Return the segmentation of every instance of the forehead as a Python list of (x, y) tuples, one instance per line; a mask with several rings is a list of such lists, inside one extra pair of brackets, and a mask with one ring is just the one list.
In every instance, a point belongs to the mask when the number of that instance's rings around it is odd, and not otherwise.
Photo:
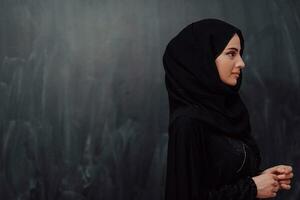
[(228, 43), (226, 47), (226, 49), (231, 48), (235, 48), (240, 49), (240, 40), (237, 34), (235, 34)]

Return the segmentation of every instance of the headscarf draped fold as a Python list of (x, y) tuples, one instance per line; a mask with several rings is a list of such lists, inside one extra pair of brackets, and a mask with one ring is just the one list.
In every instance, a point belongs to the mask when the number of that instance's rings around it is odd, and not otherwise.
[(241, 30), (228, 23), (218, 19), (208, 18), (192, 23), (184, 28), (168, 43), (163, 56), (163, 62), (165, 73), (165, 82), (168, 93), (170, 117), (169, 127), (175, 117), (180, 113), (197, 119), (217, 130), (221, 134), (225, 134), (231, 137), (239, 138), (249, 145), (257, 154), (260, 160), (259, 150), (256, 143), (251, 134), (251, 128), (248, 111), (239, 94), (239, 90), (242, 82), (242, 70), (235, 86), (231, 86), (226, 84), (220, 79), (216, 65), (215, 60), (223, 51), (232, 37), (236, 34), (239, 36), (241, 47), (240, 54), (243, 55), (244, 45), (244, 39)]

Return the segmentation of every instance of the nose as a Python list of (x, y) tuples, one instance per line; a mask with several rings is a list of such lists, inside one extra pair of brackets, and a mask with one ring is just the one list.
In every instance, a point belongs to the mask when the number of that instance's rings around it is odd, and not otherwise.
[(245, 66), (245, 64), (241, 56), (239, 54), (239, 58), (236, 64), (237, 67), (244, 68)]

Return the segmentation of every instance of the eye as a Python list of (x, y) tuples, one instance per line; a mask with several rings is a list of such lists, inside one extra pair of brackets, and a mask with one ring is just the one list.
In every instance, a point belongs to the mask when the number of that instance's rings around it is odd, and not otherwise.
[(229, 57), (233, 57), (237, 54), (234, 52), (230, 52), (225, 55), (229, 55)]

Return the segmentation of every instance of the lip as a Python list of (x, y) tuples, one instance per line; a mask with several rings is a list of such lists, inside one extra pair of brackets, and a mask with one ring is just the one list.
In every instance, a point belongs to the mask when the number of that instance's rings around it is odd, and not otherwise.
[(238, 73), (234, 73), (232, 74), (236, 76), (236, 78), (239, 78), (239, 74)]

